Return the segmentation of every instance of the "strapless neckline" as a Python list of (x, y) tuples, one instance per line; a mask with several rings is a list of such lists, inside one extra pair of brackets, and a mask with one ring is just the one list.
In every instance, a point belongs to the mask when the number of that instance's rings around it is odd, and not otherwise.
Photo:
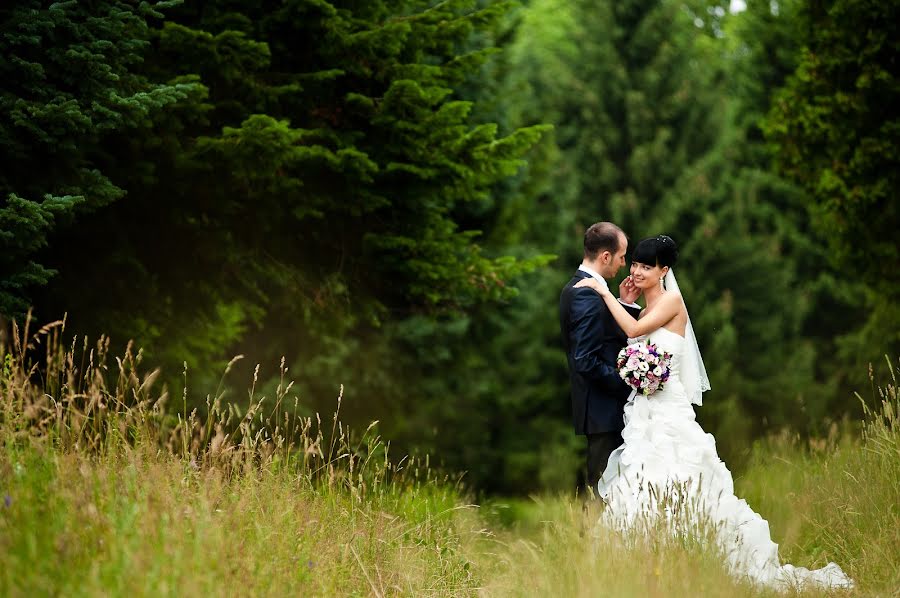
[(650, 334), (652, 335), (655, 334), (660, 331), (664, 331), (680, 339), (684, 340), (685, 336), (674, 332), (670, 330), (663, 327), (661, 327), (654, 332)]
[(637, 341), (644, 341), (662, 331), (666, 332), (680, 340), (685, 340), (685, 336), (681, 335), (663, 327), (661, 327), (646, 335), (643, 335), (639, 337), (630, 337), (628, 340), (629, 343)]

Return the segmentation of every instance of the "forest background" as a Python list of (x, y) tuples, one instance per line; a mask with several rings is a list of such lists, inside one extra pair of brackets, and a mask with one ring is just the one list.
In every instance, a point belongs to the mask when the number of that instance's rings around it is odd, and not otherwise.
[(300, 413), (331, 413), (343, 383), (342, 420), (359, 428), (376, 419), (394, 454), (425, 453), (483, 494), (573, 489), (584, 443), (571, 429), (566, 366), (558, 335), (557, 295), (581, 260), (581, 234), (592, 221), (613, 220), (635, 241), (664, 231), (680, 244), (679, 276), (713, 383), (697, 415), (732, 468), (740, 468), (755, 439), (784, 429), (819, 436), (843, 420), (850, 427), (862, 410), (852, 391), (868, 388), (867, 367), (900, 352), (900, 262), (896, 240), (899, 141), (898, 2), (790, 0), (740, 3), (534, 0), (518, 3), (483, 0), (118, 2), (23, 2), (0, 9), (0, 244), (0, 331), (30, 310), (41, 324), (66, 316), (69, 339), (90, 348), (104, 332), (115, 352), (133, 338), (146, 365), (161, 367), (172, 409), (205, 409), (233, 355), (243, 355), (224, 379), (228, 400), (240, 402), (250, 381), (257, 376), (256, 393), (274, 395), (283, 356)]

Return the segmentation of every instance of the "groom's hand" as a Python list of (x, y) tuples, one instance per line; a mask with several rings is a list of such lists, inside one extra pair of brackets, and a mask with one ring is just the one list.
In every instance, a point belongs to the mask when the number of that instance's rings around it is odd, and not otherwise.
[(631, 276), (627, 276), (620, 284), (619, 291), (619, 297), (622, 302), (629, 304), (633, 304), (640, 297), (642, 290), (635, 285)]

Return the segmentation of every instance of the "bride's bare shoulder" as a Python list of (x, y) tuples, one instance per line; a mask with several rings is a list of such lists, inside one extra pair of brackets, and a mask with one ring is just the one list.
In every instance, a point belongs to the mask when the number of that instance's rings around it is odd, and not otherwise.
[(668, 304), (679, 304), (683, 303), (681, 294), (677, 291), (671, 290), (666, 292), (662, 294), (662, 300)]

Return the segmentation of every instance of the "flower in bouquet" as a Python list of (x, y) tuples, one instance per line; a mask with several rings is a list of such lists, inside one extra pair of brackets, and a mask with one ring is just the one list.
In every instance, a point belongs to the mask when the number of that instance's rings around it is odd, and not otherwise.
[(620, 376), (625, 382), (639, 393), (648, 396), (661, 389), (670, 376), (670, 368), (671, 354), (660, 350), (654, 343), (639, 342), (625, 347), (618, 353), (617, 366)]

